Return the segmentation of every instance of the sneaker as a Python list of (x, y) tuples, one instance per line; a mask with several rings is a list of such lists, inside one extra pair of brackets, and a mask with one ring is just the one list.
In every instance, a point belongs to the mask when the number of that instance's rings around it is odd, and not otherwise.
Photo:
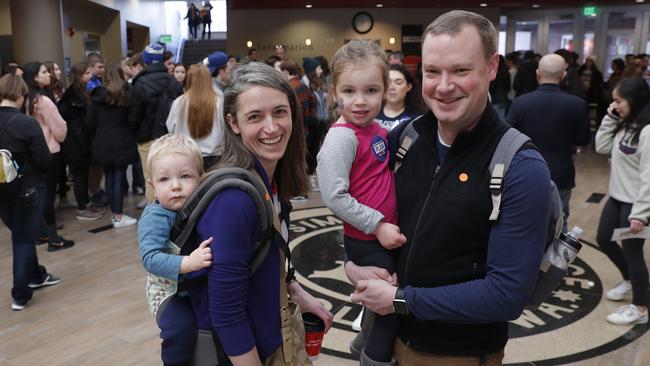
[(630, 281), (625, 281), (625, 280), (618, 283), (617, 286), (607, 291), (606, 295), (607, 299), (614, 301), (620, 301), (624, 299), (626, 295), (632, 294), (632, 287)]
[(307, 196), (303, 195), (298, 195), (300, 196), (295, 196), (290, 199), (291, 202), (302, 202), (307, 200)]
[(108, 198), (104, 190), (100, 189), (94, 193), (90, 198), (90, 200), (95, 206), (104, 207), (108, 205)]
[(52, 242), (48, 243), (48, 252), (53, 252), (69, 248), (74, 246), (75, 244), (74, 240), (69, 240), (65, 239), (62, 237), (60, 237), (58, 242)]
[(86, 210), (88, 210), (94, 213), (98, 213), (102, 215), (106, 212), (105, 208), (98, 207), (91, 203), (90, 203), (86, 206)]
[(84, 210), (78, 210), (76, 215), (76, 219), (81, 220), (90, 221), (94, 221), (100, 219), (103, 215), (104, 214), (98, 212), (94, 212), (88, 209)]
[(112, 219), (112, 224), (114, 228), (122, 228), (130, 226), (137, 224), (137, 219), (134, 218), (127, 215), (123, 214), (121, 219), (119, 221), (114, 215)]
[(57, 206), (58, 209), (67, 209), (76, 207), (77, 206), (73, 204), (66, 198), (60, 198), (60, 199)]
[(606, 318), (608, 322), (613, 324), (620, 325), (642, 324), (646, 324), (648, 321), (648, 312), (640, 312), (636, 306), (632, 304), (628, 304), (620, 307), (617, 312), (609, 314)]
[(141, 187), (137, 186), (136, 188), (135, 186), (135, 193), (138, 195), (144, 195), (145, 193), (145, 191), (143, 187)]
[(27, 303), (21, 304), (19, 304), (14, 301), (13, 300), (11, 307), (12, 310), (17, 311), (23, 310), (27, 305)]
[(137, 209), (144, 209), (147, 205), (148, 203), (146, 198), (144, 198), (136, 205)]
[(41, 288), (41, 287), (53, 285), (58, 284), (61, 280), (60, 278), (56, 277), (55, 276), (48, 273), (44, 281), (40, 283), (29, 283), (28, 286), (29, 287), (33, 289)]

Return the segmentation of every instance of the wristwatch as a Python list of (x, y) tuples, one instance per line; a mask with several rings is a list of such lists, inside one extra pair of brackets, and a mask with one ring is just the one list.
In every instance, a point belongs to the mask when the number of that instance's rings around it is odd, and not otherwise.
[(393, 304), (394, 312), (397, 314), (404, 315), (408, 315), (409, 311), (407, 303), (405, 297), (403, 288), (398, 288), (395, 294), (394, 301), (393, 299)]

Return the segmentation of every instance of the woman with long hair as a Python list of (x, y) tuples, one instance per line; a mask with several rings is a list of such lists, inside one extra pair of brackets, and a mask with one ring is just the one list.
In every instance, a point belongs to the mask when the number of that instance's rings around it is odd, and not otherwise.
[(91, 94), (91, 103), (87, 111), (84, 127), (87, 135), (91, 137), (91, 158), (94, 163), (103, 166), (105, 175), (105, 185), (112, 213), (112, 225), (116, 228), (122, 228), (136, 224), (138, 220), (123, 213), (123, 183), (127, 166), (137, 160), (136, 142), (129, 130), (127, 106), (130, 88), (124, 77), (122, 69), (118, 63), (113, 63), (107, 68), (103, 86), (96, 87)]
[(74, 179), (73, 188), (78, 210), (75, 217), (80, 220), (96, 220), (102, 217), (104, 211), (96, 208), (91, 204), (88, 192), (88, 181), (90, 165), (90, 141), (84, 133), (83, 126), (85, 121), (87, 108), (90, 103), (90, 97), (87, 92), (86, 85), (92, 76), (91, 69), (87, 63), (81, 62), (72, 66), (71, 73), (71, 84), (62, 97), (58, 104), (59, 112), (68, 124), (68, 133), (62, 145), (63, 161), (69, 165)]
[(390, 83), (386, 95), (385, 102), (379, 114), (376, 119), (384, 128), (390, 131), (394, 128), (401, 124), (411, 120), (423, 113), (424, 109), (421, 94), (420, 84), (410, 71), (403, 65), (389, 65), (389, 75)]
[(49, 93), (50, 98), (57, 104), (63, 95), (65, 88), (64, 83), (62, 77), (62, 70), (56, 62), (48, 61), (43, 63), (50, 74), (51, 78), (50, 85), (45, 88)]
[(613, 100), (597, 132), (595, 140), (596, 151), (602, 154), (611, 154), (611, 170), (609, 182), (609, 198), (602, 211), (597, 234), (597, 241), (602, 250), (612, 260), (624, 279), (606, 293), (607, 300), (622, 301), (631, 293), (632, 303), (620, 307), (618, 311), (607, 316), (607, 322), (619, 325), (647, 323), (648, 319), (647, 305), (648, 301), (648, 271), (643, 252), (644, 239), (640, 238), (621, 240), (622, 247), (616, 242), (611, 240), (614, 229), (627, 226), (632, 233), (638, 233), (646, 227), (650, 218), (650, 128), (647, 127), (650, 122), (650, 90), (643, 78), (632, 78), (621, 81), (613, 90)]
[(40, 125), (52, 157), (48, 167), (47, 180), (47, 190), (43, 214), (45, 222), (48, 245), (48, 252), (68, 248), (74, 245), (74, 241), (65, 239), (58, 234), (54, 205), (60, 170), (61, 148), (60, 144), (64, 141), (67, 133), (67, 125), (53, 102), (44, 88), (50, 85), (51, 77), (44, 64), (37, 62), (31, 62), (23, 66), (24, 73), (23, 77), (29, 88), (24, 109), (27, 114), (36, 118)]
[[(206, 275), (206, 284), (190, 292), (198, 324), (206, 324), (219, 339), (225, 353), (235, 365), (253, 365), (268, 364), (283, 357), (283, 333), (286, 328), (281, 327), (280, 314), (288, 315), (287, 299), (294, 301), (300, 312), (311, 312), (324, 321), (326, 330), (332, 326), (332, 315), (323, 305), (301, 287), (298, 281), (283, 274), (286, 263), (282, 260), (281, 249), (288, 237), (289, 213), (282, 211), (278, 230), (265, 257), (255, 272), (251, 274), (249, 261), (254, 243), (259, 234), (259, 222), (252, 199), (240, 189), (227, 189), (218, 194), (203, 214), (197, 225), (198, 237), (212, 236), (212, 265)], [(253, 62), (234, 69), (224, 95), (224, 112), (227, 122), (224, 129), (224, 151), (219, 167), (233, 166), (253, 171), (264, 183), (270, 200), (278, 212), (279, 202), (287, 202), (290, 197), (304, 193), (307, 188), (305, 160), (305, 139), (298, 101), (291, 85), (281, 73), (262, 63)], [(291, 364), (311, 364), (305, 353), (302, 358)], [(301, 317), (296, 309), (292, 316)]]
[(201, 150), (206, 170), (215, 164), (222, 152), (223, 130), (223, 102), (212, 87), (212, 80), (209, 70), (205, 65), (197, 64), (190, 67), (187, 78), (187, 91), (173, 102), (166, 123), (169, 133), (178, 134), (188, 136), (197, 142)]
[[(4, 131), (0, 136), (0, 145), (11, 152), (13, 158), (20, 165), (21, 176), (11, 183), (2, 185), (3, 197), (10, 197), (8, 202), (3, 199), (0, 205), (0, 217), (11, 233), (13, 260), (12, 310), (17, 311), (23, 310), (32, 297), (34, 288), (57, 284), (61, 280), (48, 273), (44, 266), (40, 265), (35, 246), (36, 238), (41, 227), (46, 194), (46, 177), (51, 155), (38, 122), (32, 117), (24, 115), (20, 111), (29, 88), (20, 76), (8, 74), (0, 78), (0, 130)], [(9, 192), (4, 192), (10, 185), (16, 189)]]

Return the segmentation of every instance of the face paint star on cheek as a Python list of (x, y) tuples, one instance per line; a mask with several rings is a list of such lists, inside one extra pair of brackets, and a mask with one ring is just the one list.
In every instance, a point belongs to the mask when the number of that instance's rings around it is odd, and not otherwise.
[(344, 102), (343, 98), (339, 98), (338, 103), (338, 109), (339, 111), (343, 111), (344, 107)]

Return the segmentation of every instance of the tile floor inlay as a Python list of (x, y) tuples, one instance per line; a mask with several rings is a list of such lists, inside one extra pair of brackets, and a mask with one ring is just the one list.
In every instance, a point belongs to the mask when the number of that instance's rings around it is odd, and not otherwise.
[[(554, 365), (588, 359), (624, 346), (643, 335), (648, 329), (647, 325), (627, 326), (614, 326), (604, 322), (604, 317), (622, 304), (603, 300), (603, 289), (615, 285), (611, 279), (617, 278), (615, 267), (611, 264), (594, 244), (585, 242), (583, 249), (558, 288), (538, 309), (524, 311), (520, 317), (509, 324), (510, 341), (507, 345), (505, 365)], [(323, 353), (344, 358), (352, 358), (348, 349), (348, 343), (356, 334), (350, 327), (360, 310), (360, 306), (349, 302), (349, 297), (354, 289), (345, 276), (343, 265), (344, 252), (341, 220), (324, 207), (309, 208), (292, 212), (291, 239), (292, 260), (296, 268), (298, 280), (313, 294), (322, 300), (334, 315), (333, 330), (324, 338)], [(600, 263), (596, 267), (589, 263)]]

